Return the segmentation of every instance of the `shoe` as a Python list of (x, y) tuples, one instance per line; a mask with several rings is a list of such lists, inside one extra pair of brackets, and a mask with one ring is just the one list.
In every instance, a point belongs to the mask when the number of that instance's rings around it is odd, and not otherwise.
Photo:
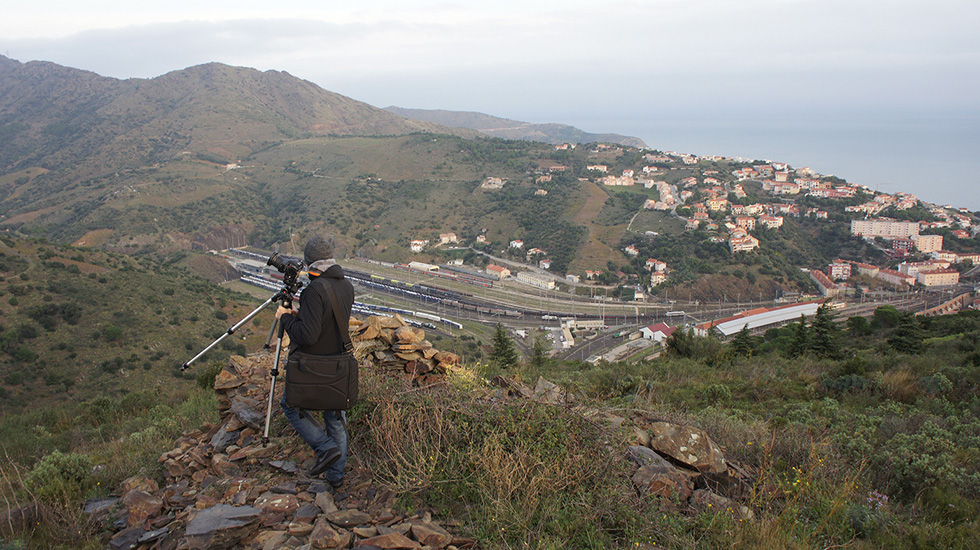
[(342, 478), (338, 480), (328, 480), (331, 486), (335, 489), (337, 489), (341, 487), (343, 483), (343, 479)]
[(315, 476), (321, 474), (341, 457), (341, 453), (339, 447), (335, 447), (318, 456), (318, 457), (314, 465), (310, 471), (310, 476)]

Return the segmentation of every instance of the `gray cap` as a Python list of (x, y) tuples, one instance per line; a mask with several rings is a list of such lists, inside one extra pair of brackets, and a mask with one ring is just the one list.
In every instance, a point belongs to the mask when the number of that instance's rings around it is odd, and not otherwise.
[(304, 261), (307, 266), (311, 265), (315, 262), (320, 260), (334, 258), (334, 244), (333, 240), (327, 240), (320, 236), (313, 236), (307, 243), (304, 249)]

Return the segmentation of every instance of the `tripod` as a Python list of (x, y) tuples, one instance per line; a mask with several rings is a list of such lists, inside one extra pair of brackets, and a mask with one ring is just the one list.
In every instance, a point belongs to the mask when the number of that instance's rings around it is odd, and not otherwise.
[[(284, 278), (284, 287), (238, 322), (194, 357), (186, 362), (181, 367), (181, 372), (185, 371), (190, 365), (208, 352), (228, 336), (235, 332), (269, 305), (277, 302), (287, 309), (291, 309), (294, 295), (302, 286), (294, 276)], [(270, 349), (272, 337), (278, 327), (278, 336), (276, 344), (273, 368), (269, 371), (272, 378), (270, 386), (265, 423), (262, 439), (263, 446), (267, 446), (269, 439), (269, 433), (276, 380), (279, 373), (280, 356), (284, 334), (284, 325), (275, 319), (263, 349)]]

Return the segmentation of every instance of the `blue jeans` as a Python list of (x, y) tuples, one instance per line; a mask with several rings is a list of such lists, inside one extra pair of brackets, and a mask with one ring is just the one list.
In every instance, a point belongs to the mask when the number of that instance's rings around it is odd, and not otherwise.
[(346, 415), (345, 411), (322, 411), (323, 428), (314, 419), (317, 411), (309, 411), (290, 407), (283, 397), (280, 403), (282, 409), (287, 419), (296, 432), (306, 441), (315, 452), (318, 457), (335, 447), (339, 448), (342, 456), (324, 472), (328, 481), (336, 482), (343, 479), (347, 456), (347, 448)]

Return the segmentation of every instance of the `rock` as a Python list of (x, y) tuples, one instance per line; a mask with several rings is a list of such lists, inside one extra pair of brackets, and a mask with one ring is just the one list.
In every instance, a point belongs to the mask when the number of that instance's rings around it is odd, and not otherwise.
[(559, 404), (564, 402), (564, 391), (557, 385), (539, 376), (533, 392), (534, 398), (540, 402), (550, 404)]
[(143, 533), (139, 538), (137, 542), (141, 544), (144, 544), (156, 541), (166, 536), (169, 532), (169, 528), (162, 528)]
[(199, 549), (231, 548), (238, 546), (241, 541), (253, 533), (257, 528), (259, 519), (262, 513), (261, 509), (248, 506), (239, 507), (220, 504), (197, 513), (189, 522), (185, 532), (185, 538), (188, 548)]
[(311, 524), (321, 512), (320, 508), (316, 504), (308, 503), (297, 509), (293, 517), (293, 522), (306, 523)]
[(632, 480), (637, 489), (644, 493), (666, 498), (678, 498), (682, 501), (687, 501), (691, 496), (695, 488), (689, 477), (681, 472), (675, 467), (666, 462), (662, 464), (651, 464), (640, 467), (633, 476)]
[(291, 514), (300, 507), (298, 498), (294, 495), (285, 495), (266, 492), (259, 496), (251, 506), (261, 509), (264, 514)]
[(375, 527), (371, 526), (369, 527), (353, 527), (352, 532), (357, 536), (363, 538), (369, 538), (377, 536), (380, 534), (383, 534), (393, 532), (390, 529), (386, 531), (382, 532), (383, 527)]
[(299, 537), (303, 537), (310, 535), (313, 530), (313, 525), (308, 522), (298, 522), (294, 521), (289, 523), (288, 527), (288, 531), (290, 535)]
[(634, 426), (633, 431), (634, 436), (639, 444), (646, 447), (649, 447), (651, 442), (651, 437), (649, 433), (645, 430), (639, 428)]
[(335, 525), (342, 527), (352, 527), (368, 523), (372, 519), (370, 515), (355, 509), (345, 509), (325, 514), (326, 518)]
[(215, 390), (228, 390), (242, 385), (246, 381), (240, 376), (226, 367), (216, 377), (214, 387)]
[(135, 489), (141, 490), (147, 493), (156, 493), (159, 489), (157, 482), (143, 475), (137, 475), (124, 480), (120, 485), (120, 493), (124, 495), (129, 492)]
[(325, 515), (339, 511), (333, 496), (331, 493), (325, 491), (317, 494), (315, 498), (314, 502)]
[(250, 398), (238, 396), (232, 399), (231, 411), (244, 424), (256, 430), (263, 430), (265, 421), (265, 415), (262, 411), (263, 409), (260, 403)]
[(754, 518), (754, 513), (746, 506), (742, 505), (731, 499), (717, 494), (708, 490), (699, 489), (694, 491), (691, 500), (691, 505), (697, 509), (715, 512), (726, 512), (734, 518), (738, 520), (750, 520)]
[(413, 538), (423, 545), (438, 549), (444, 548), (450, 544), (452, 540), (452, 535), (442, 528), (437, 525), (430, 523), (417, 523), (412, 525), (411, 530)]
[(652, 436), (650, 447), (655, 450), (697, 470), (702, 473), (719, 474), (727, 474), (727, 468), (722, 451), (704, 432), (690, 426), (683, 426), (662, 422), (656, 422), (649, 425)]
[(321, 517), (317, 519), (309, 536), (309, 541), (312, 547), (320, 549), (347, 548), (353, 536), (350, 532), (342, 530), (339, 531), (332, 526), (326, 519)]
[(141, 526), (132, 526), (117, 533), (109, 540), (109, 547), (113, 550), (129, 550), (135, 548), (139, 542), (139, 540), (145, 531)]
[(120, 498), (114, 497), (109, 497), (107, 498), (94, 498), (86, 500), (83, 507), (83, 513), (92, 515), (96, 515), (106, 511), (120, 502)]
[(390, 534), (380, 535), (359, 541), (359, 546), (365, 546), (372, 545), (384, 549), (420, 549), (421, 545), (418, 542), (398, 533), (388, 533)]
[(668, 461), (651, 449), (647, 447), (635, 446), (629, 446), (627, 452), (628, 457), (632, 460), (639, 466), (643, 466), (652, 464), (661, 465), (671, 465)]
[(126, 507), (128, 514), (127, 522), (129, 526), (134, 526), (143, 524), (147, 519), (160, 513), (163, 506), (163, 502), (162, 498), (148, 493), (139, 489), (133, 489), (127, 493), (122, 499), (122, 504)]
[(230, 446), (236, 442), (240, 434), (240, 430), (228, 430), (226, 426), (222, 426), (222, 428), (211, 438), (210, 443), (216, 453), (223, 453)]
[(258, 548), (262, 550), (277, 550), (284, 547), (286, 541), (290, 536), (286, 531), (276, 530), (267, 530), (261, 532), (252, 539), (250, 547), (254, 548)]
[(298, 474), (298, 469), (296, 463), (292, 461), (274, 460), (269, 462), (269, 465), (274, 468), (282, 471), (289, 474)]

